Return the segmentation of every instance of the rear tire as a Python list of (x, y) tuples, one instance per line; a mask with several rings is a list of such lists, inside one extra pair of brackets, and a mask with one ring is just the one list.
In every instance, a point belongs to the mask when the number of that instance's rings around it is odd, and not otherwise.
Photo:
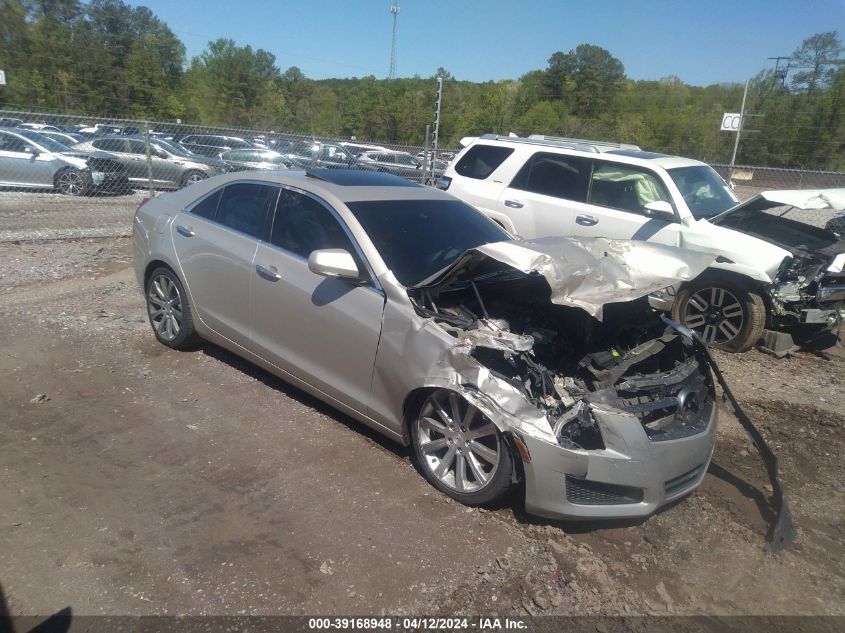
[(510, 491), (514, 465), (512, 454), (502, 434), (489, 419), (456, 392), (446, 389), (438, 389), (430, 394), (422, 403), (410, 425), (411, 439), (417, 466), (427, 480), (436, 488), (459, 502), (470, 506), (487, 505), (499, 500)]
[(684, 285), (678, 293), (672, 307), (672, 318), (697, 333), (709, 346), (731, 352), (744, 352), (751, 348), (760, 338), (765, 327), (766, 313), (765, 305), (760, 294), (728, 278), (717, 276), (708, 276)]
[(162, 266), (157, 268), (150, 274), (145, 288), (148, 317), (155, 336), (160, 343), (174, 349), (181, 350), (194, 348), (201, 341), (194, 328), (192, 310), (189, 300), (183, 286), (177, 276), (168, 268)]
[(205, 179), (208, 177), (206, 173), (196, 170), (192, 170), (183, 175), (180, 187), (185, 187)]

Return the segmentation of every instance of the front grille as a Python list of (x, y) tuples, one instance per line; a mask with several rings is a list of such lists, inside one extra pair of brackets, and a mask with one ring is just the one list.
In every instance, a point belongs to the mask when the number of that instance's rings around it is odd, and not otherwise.
[(626, 377), (617, 388), (625, 410), (637, 416), (651, 441), (664, 441), (687, 437), (704, 432), (707, 428), (714, 404), (711, 391), (702, 369), (694, 357), (666, 373)]
[(669, 480), (664, 483), (665, 495), (670, 496), (676, 494), (690, 488), (697, 480), (701, 473), (704, 464), (702, 464), (679, 476)]
[(566, 475), (566, 497), (569, 502), (579, 505), (618, 505), (639, 503), (643, 501), (643, 490), (639, 488), (604, 483), (592, 481), (571, 475)]

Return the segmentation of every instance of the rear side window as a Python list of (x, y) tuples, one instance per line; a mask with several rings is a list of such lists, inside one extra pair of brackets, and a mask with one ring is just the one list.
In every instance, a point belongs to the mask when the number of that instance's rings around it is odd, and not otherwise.
[[(357, 254), (348, 236), (333, 214), (320, 203), (312, 198), (294, 191), (283, 190), (278, 202), (270, 243), (306, 259), (314, 250), (327, 249), (344, 249), (357, 259)], [(359, 271), (362, 269), (359, 261)]]
[(220, 189), (197, 204), (191, 209), (191, 213), (207, 219), (213, 220), (215, 215), (218, 204), (223, 190)]
[(591, 166), (591, 159), (539, 152), (533, 155), (516, 176), (510, 186), (512, 188), (574, 201), (582, 202), (586, 200)]
[(215, 218), (218, 223), (254, 237), (261, 237), (265, 232), (267, 216), (270, 205), (278, 194), (279, 189), (271, 186), (248, 183), (237, 183), (225, 187), (220, 200)]
[(93, 147), (105, 151), (122, 152), (126, 152), (126, 142), (122, 139), (100, 139), (92, 142)]
[(476, 179), (485, 179), (503, 163), (507, 157), (513, 153), (513, 148), (477, 144), (471, 147), (456, 165), (455, 170), (459, 175)]

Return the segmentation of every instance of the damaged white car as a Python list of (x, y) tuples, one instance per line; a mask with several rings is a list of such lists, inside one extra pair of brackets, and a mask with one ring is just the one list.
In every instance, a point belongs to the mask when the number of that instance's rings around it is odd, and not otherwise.
[(710, 166), (695, 160), (643, 151), (637, 146), (586, 140), (533, 136), (525, 138), (490, 135), (462, 140), (465, 148), (438, 181), (438, 186), (482, 211), (512, 233), (531, 238), (558, 235), (641, 240), (696, 250), (714, 255), (714, 262), (702, 276), (652, 297), (652, 303), (701, 336), (711, 346), (733, 352), (745, 351), (759, 341), (765, 328), (778, 329), (795, 324), (816, 329), (838, 327), (845, 302), (845, 244), (830, 230), (792, 219), (790, 208), (833, 211), (845, 209), (845, 190), (768, 191), (740, 205), (732, 190)]
[(647, 294), (669, 284), (690, 281), (713, 261), (711, 256), (667, 246), (639, 242), (560, 238), (518, 242), (478, 211), (444, 193), (377, 172), (316, 170), (220, 176), (142, 204), (134, 221), (134, 261), (155, 336), (166, 346), (183, 349), (202, 337), (223, 346), (278, 375), (403, 444), (412, 446), (421, 472), (437, 489), (472, 506), (494, 501), (524, 480), (527, 511), (540, 515), (571, 518), (644, 516), (694, 489), (705, 475), (714, 445), (716, 414), (713, 365), (705, 349), (689, 332), (662, 319), (648, 304)]

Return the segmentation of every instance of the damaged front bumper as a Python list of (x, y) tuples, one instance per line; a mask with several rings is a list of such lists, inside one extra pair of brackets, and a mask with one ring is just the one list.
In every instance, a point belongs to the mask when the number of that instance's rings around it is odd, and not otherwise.
[(650, 515), (664, 505), (689, 493), (699, 485), (707, 470), (715, 442), (716, 408), (711, 402), (705, 412), (701, 432), (675, 439), (658, 439), (649, 436), (637, 416), (631, 413), (599, 405), (588, 405), (601, 433), (606, 448), (595, 450), (571, 449), (526, 435), (520, 437), (531, 460), (524, 464), (527, 512), (550, 518), (605, 518), (638, 517)]

